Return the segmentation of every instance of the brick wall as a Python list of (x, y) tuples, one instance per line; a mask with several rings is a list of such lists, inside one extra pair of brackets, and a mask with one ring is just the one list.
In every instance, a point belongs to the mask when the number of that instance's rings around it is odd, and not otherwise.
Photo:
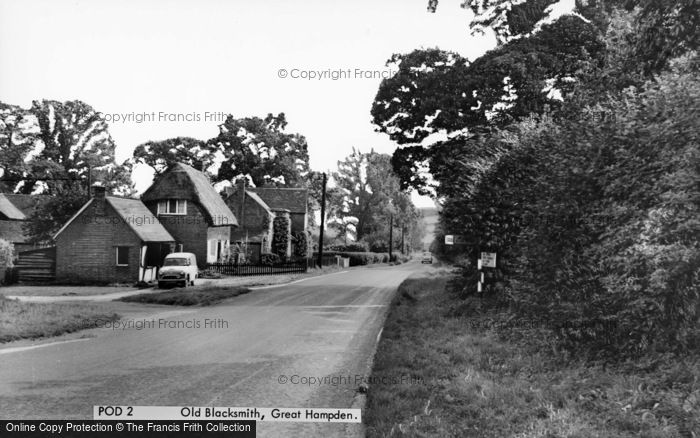
[[(134, 283), (139, 280), (139, 261), (141, 242), (138, 237), (113, 209), (109, 204), (104, 203), (104, 215), (94, 213), (98, 203), (107, 201), (95, 199), (90, 206), (65, 229), (56, 240), (56, 280), (67, 280), (79, 282), (120, 283)], [(129, 257), (128, 266), (116, 266), (116, 246), (129, 246)]]
[[(182, 244), (182, 251), (194, 253), (200, 268), (206, 267), (207, 246), (208, 232), (209, 226), (206, 218), (201, 208), (193, 202), (189, 200), (187, 202), (187, 215), (174, 215), (164, 214), (158, 215), (158, 219), (167, 231), (171, 234), (178, 244)], [(146, 202), (146, 206), (157, 216), (157, 201)]]

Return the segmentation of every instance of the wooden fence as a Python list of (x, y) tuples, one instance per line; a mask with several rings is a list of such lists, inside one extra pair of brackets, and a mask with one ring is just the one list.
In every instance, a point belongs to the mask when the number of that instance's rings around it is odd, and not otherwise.
[(308, 268), (308, 264), (305, 259), (300, 261), (279, 263), (271, 265), (254, 264), (256, 265), (246, 264), (213, 263), (207, 264), (207, 271), (217, 273), (224, 275), (237, 276), (272, 275), (295, 273), (302, 273), (306, 272)]
[(56, 247), (43, 248), (19, 252), (17, 261), (14, 268), (18, 274), (18, 280), (21, 282), (44, 282), (53, 281), (55, 278)]

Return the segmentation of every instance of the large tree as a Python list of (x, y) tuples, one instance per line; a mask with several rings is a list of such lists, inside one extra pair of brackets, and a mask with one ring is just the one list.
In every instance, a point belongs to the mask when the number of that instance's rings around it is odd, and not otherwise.
[[(340, 191), (335, 210), (336, 215), (344, 222), (349, 218), (355, 218), (356, 240), (362, 240), (365, 236), (383, 229), (388, 222), (388, 216), (393, 213), (397, 213), (400, 207), (404, 207), (405, 200), (401, 195), (398, 178), (393, 174), (389, 155), (376, 153), (373, 149), (365, 154), (354, 147), (352, 153), (343, 160), (338, 162), (338, 170), (333, 176), (336, 185)], [(400, 200), (401, 204), (397, 205)]]
[(157, 141), (150, 141), (139, 146), (134, 150), (133, 162), (146, 164), (152, 167), (157, 173), (161, 173), (170, 165), (177, 162), (184, 162), (209, 175), (214, 183), (223, 182), (231, 182), (239, 178), (249, 178), (255, 186), (271, 186), (304, 187), (309, 184), (309, 159), (307, 142), (302, 135), (285, 131), (287, 123), (284, 113), (276, 115), (268, 114), (265, 118), (251, 117), (237, 119), (230, 114), (219, 127), (219, 134), (214, 138), (204, 141), (188, 137), (180, 137)]
[(225, 122), (219, 126), (219, 135), (208, 142), (216, 150), (222, 152), (225, 158), (217, 174), (219, 180), (229, 180), (248, 175), (256, 186), (271, 185), (294, 187), (305, 186), (309, 168), (308, 146), (305, 138), (299, 134), (285, 132), (287, 122), (284, 113), (276, 115), (269, 114), (263, 119), (256, 117), (237, 119), (229, 115)]
[(159, 141), (149, 141), (136, 147), (133, 154), (133, 162), (145, 164), (153, 168), (158, 175), (163, 172), (171, 165), (177, 163), (184, 163), (193, 167), (198, 170), (208, 172), (214, 161), (214, 156), (210, 148), (205, 141), (189, 137), (178, 137)]
[[(1, 128), (5, 130), (0, 140), (4, 171), (4, 185), (13, 193), (35, 193), (52, 195), (60, 193), (67, 189), (87, 191), (87, 180), (97, 181), (101, 180), (114, 191), (124, 195), (131, 192), (129, 168), (115, 162), (115, 144), (109, 133), (107, 124), (103, 117), (89, 105), (78, 100), (64, 102), (44, 100), (34, 102), (29, 110), (3, 105), (3, 119)], [(91, 170), (91, 180), (87, 175)]]
[(115, 162), (115, 144), (109, 133), (107, 124), (103, 117), (89, 105), (79, 100), (63, 102), (49, 100), (33, 101), (31, 108), (27, 109), (0, 103), (1, 120), (0, 125), (0, 153), (2, 190), (14, 193), (51, 195), (48, 202), (40, 209), (35, 212), (27, 227), (33, 241), (48, 242), (53, 234), (89, 197), (88, 183), (100, 181), (108, 187), (113, 194), (128, 195), (134, 193), (130, 178), (130, 166)]
[[(576, 16), (566, 16), (551, 24), (545, 25), (532, 36), (511, 41), (470, 62), (456, 54), (435, 49), (415, 51), (406, 55), (394, 55), (388, 62), (398, 65), (398, 73), (382, 82), (372, 107), (372, 116), (378, 131), (386, 133), (401, 146), (394, 155), (393, 165), (404, 187), (410, 186), (425, 191), (427, 180), (420, 169), (436, 171), (446, 148), (452, 155), (455, 151), (451, 144), (471, 145), (471, 140), (504, 126), (533, 112), (537, 113), (557, 108), (563, 97), (576, 88), (581, 76), (602, 62), (604, 46), (595, 27)], [(439, 133), (437, 144), (428, 137)]]

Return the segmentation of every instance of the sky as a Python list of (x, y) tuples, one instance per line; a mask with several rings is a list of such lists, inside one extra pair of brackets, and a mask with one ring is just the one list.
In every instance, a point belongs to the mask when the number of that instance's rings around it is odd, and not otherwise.
[[(436, 14), (426, 12), (427, 0), (359, 0), (339, 2), (326, 0), (197, 0), (118, 0), (0, 0), (0, 101), (28, 108), (35, 99), (82, 100), (107, 116), (119, 161), (130, 157), (135, 147), (143, 142), (181, 136), (208, 139), (216, 135), (224, 114), (245, 117), (285, 112), (288, 122), (287, 131), (300, 133), (308, 139), (311, 169), (330, 172), (354, 147), (391, 154), (397, 146), (385, 135), (374, 131), (369, 111), (382, 77), (393, 73), (384, 63), (394, 53), (406, 53), (418, 48), (438, 47), (474, 59), (496, 45), (493, 35), (471, 36), (468, 26), (472, 13), (459, 7), (460, 0), (442, 0)], [(132, 176), (141, 191), (150, 184), (150, 173), (141, 168)], [(433, 206), (429, 198), (413, 196), (417, 206)]]

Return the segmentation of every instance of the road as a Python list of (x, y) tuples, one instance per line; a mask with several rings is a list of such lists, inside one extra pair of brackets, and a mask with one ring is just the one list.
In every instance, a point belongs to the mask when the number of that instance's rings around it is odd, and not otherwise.
[[(0, 353), (0, 417), (8, 419), (91, 419), (93, 405), (311, 407), (351, 408), (357, 389), (357, 376), (368, 376), (368, 365), (390, 302), (398, 285), (421, 265), (412, 263), (393, 267), (375, 267), (311, 278), (298, 283), (260, 289), (212, 307), (168, 310), (167, 325), (180, 324), (180, 328), (147, 327), (140, 329), (113, 330), (105, 328), (89, 330), (91, 337), (78, 341), (50, 345), (39, 348)], [(361, 433), (359, 427), (340, 424), (294, 423), (263, 423), (258, 424), (259, 436), (344, 436)], [(306, 385), (299, 382), (310, 377), (335, 377), (336, 384)], [(207, 321), (214, 326), (205, 328)]]

